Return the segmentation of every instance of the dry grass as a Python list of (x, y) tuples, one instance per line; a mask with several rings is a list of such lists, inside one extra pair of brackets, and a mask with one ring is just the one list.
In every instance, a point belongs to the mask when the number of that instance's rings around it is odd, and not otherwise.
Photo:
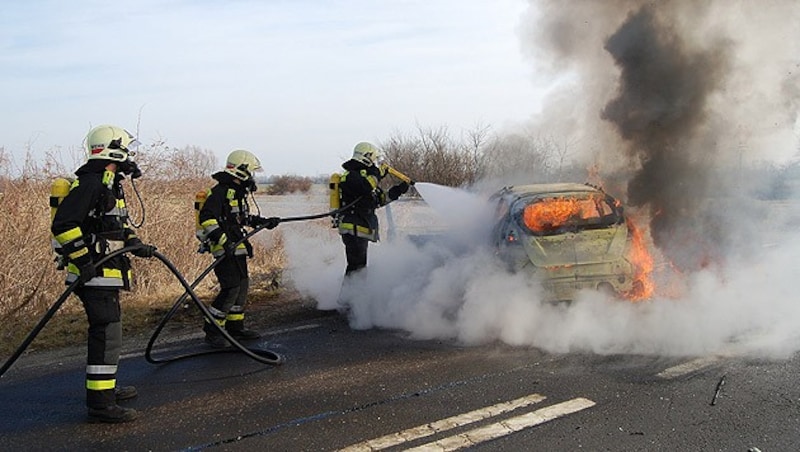
[[(63, 272), (56, 269), (51, 248), (49, 197), (51, 176), (38, 179), (28, 177), (12, 178), (0, 177), (0, 314), (0, 351), (4, 355), (15, 349), (65, 289)], [(154, 244), (179, 270), (190, 283), (212, 262), (210, 254), (197, 254), (193, 207), (195, 192), (214, 183), (210, 178), (166, 182), (137, 180), (136, 186), (144, 202), (143, 210), (129, 181), (123, 182), (128, 206), (135, 221), (140, 222), (144, 211), (146, 223), (136, 232), (145, 242)], [(153, 327), (183, 291), (183, 287), (159, 260), (133, 257), (134, 285), (132, 292), (123, 292), (122, 299), (126, 330), (136, 331)], [(274, 231), (272, 242), (266, 245), (257, 240), (253, 240), (255, 255), (249, 262), (254, 282), (254, 296), (264, 299), (275, 298), (272, 275), (279, 274), (284, 265), (285, 258), (279, 233)], [(45, 348), (48, 343), (59, 344), (84, 342), (86, 321), (79, 301), (73, 295), (62, 307), (34, 344)], [(211, 273), (196, 290), (206, 300), (216, 292), (216, 280)]]

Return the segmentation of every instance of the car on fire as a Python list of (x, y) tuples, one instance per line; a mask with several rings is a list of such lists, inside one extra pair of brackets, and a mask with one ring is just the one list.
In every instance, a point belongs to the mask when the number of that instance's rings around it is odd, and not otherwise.
[(642, 246), (640, 233), (625, 215), (621, 202), (596, 186), (576, 183), (552, 183), (504, 187), (489, 198), (494, 216), (491, 241), (499, 256), (514, 272), (525, 271), (540, 279), (545, 289), (545, 298), (551, 301), (570, 301), (580, 290), (587, 289), (602, 291), (633, 300), (647, 297), (646, 275), (652, 268), (652, 261), (646, 251), (643, 259), (637, 254)]

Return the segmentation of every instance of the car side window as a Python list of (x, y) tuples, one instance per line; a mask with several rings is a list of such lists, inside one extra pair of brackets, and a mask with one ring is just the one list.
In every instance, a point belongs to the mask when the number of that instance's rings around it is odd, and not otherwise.
[(506, 242), (507, 236), (509, 232), (510, 219), (509, 215), (510, 207), (508, 201), (503, 198), (498, 198), (497, 202), (494, 209), (494, 223), (492, 233), (492, 235), (495, 239), (495, 245), (500, 245)]

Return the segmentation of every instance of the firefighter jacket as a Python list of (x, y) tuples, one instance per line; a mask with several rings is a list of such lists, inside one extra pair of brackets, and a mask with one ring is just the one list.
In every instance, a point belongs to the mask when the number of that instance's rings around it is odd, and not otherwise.
[(367, 166), (355, 160), (349, 160), (341, 165), (345, 170), (340, 179), (339, 186), (341, 205), (346, 206), (357, 200), (353, 206), (340, 213), (338, 220), (338, 230), (340, 235), (353, 235), (357, 237), (364, 238), (374, 242), (379, 240), (379, 229), (378, 220), (375, 210), (387, 203), (386, 195), (378, 185), (379, 181), (384, 175), (379, 168), (373, 165)]
[[(214, 257), (220, 257), (225, 254), (225, 249), (243, 238), (246, 234), (243, 226), (250, 226), (249, 206), (246, 199), (249, 184), (238, 183), (234, 176), (224, 172), (218, 172), (211, 176), (219, 183), (208, 190), (206, 201), (199, 213), (198, 220), (202, 229), (200, 236), (201, 241), (208, 241), (210, 251)], [(233, 250), (234, 255), (252, 255), (252, 248), (249, 242), (245, 241)]]
[[(54, 238), (60, 245), (67, 262), (67, 274), (66, 283), (70, 284), (78, 279), (80, 274), (79, 268), (91, 262), (96, 262), (111, 252), (125, 247), (142, 243), (130, 226), (124, 195), (120, 182), (124, 176), (104, 169), (108, 161), (98, 160), (91, 160), (76, 171), (77, 178), (72, 184), (69, 192), (56, 211), (51, 227)], [(110, 259), (97, 269), (97, 276), (83, 283), (86, 286), (102, 288), (115, 288), (130, 289), (131, 275), (129, 258), (122, 253)]]

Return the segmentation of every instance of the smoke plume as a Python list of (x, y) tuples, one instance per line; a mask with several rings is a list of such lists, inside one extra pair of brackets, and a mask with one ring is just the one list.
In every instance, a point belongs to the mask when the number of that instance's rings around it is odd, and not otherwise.
[[(684, 270), (696, 270), (710, 264), (718, 264), (737, 247), (741, 232), (725, 214), (729, 209), (726, 198), (709, 205), (708, 199), (735, 189), (743, 159), (768, 159), (779, 153), (790, 155), (797, 151), (796, 123), (798, 116), (798, 65), (800, 58), (796, 22), (800, 15), (800, 5), (792, 1), (748, 2), (743, 1), (685, 2), (616, 1), (599, 2), (583, 1), (571, 2), (543, 1), (531, 2), (531, 10), (538, 12), (529, 33), (529, 49), (541, 68), (550, 70), (555, 74), (569, 74), (577, 82), (555, 95), (536, 121), (554, 131), (554, 120), (568, 125), (563, 133), (578, 136), (587, 159), (609, 171), (621, 166), (628, 175), (626, 203), (650, 215), (650, 233), (654, 242), (671, 262)], [(771, 69), (766, 64), (782, 66), (782, 71)]]

